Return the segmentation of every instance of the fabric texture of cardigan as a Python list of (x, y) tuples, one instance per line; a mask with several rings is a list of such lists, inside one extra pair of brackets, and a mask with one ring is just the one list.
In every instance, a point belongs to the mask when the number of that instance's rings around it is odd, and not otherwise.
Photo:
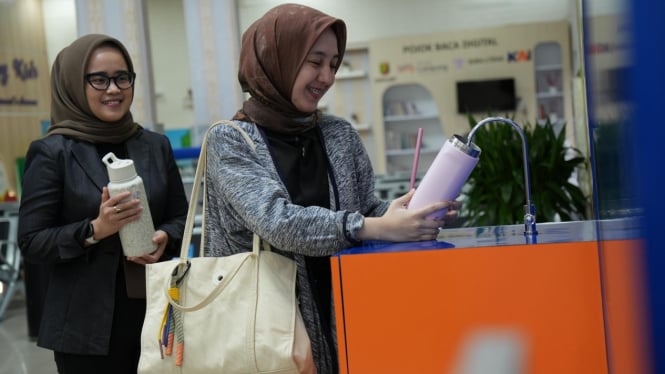
[[(304, 256), (331, 256), (343, 249), (357, 245), (356, 233), (362, 226), (365, 217), (384, 215), (390, 203), (379, 199), (374, 194), (374, 175), (369, 158), (357, 132), (346, 120), (325, 114), (319, 122), (326, 152), (333, 177), (328, 179), (332, 207), (339, 207), (338, 211), (314, 206), (304, 207), (292, 204), (288, 193), (278, 174), (270, 155), (268, 148), (255, 124), (236, 121), (256, 144), (256, 151), (252, 150), (237, 131), (229, 126), (218, 126), (208, 134), (207, 153), (205, 238), (204, 249), (206, 256), (224, 256), (252, 249), (252, 232), (269, 242), (279, 253), (294, 258), (297, 264), (297, 291), (302, 315), (312, 343), (312, 350), (319, 374), (332, 373), (333, 363), (321, 352), (326, 352), (326, 341), (322, 335), (322, 329), (306, 271)], [(333, 336), (336, 336), (334, 314), (331, 312)]]

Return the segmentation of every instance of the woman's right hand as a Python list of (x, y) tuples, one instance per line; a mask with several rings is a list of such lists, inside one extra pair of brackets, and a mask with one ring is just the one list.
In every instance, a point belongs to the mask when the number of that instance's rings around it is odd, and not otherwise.
[(95, 234), (94, 237), (97, 241), (103, 239), (116, 233), (125, 225), (130, 222), (137, 221), (140, 217), (143, 209), (139, 199), (130, 199), (131, 195), (129, 191), (122, 192), (111, 198), (107, 187), (103, 187), (101, 198), (101, 202), (98, 216), (90, 222), (93, 224)]
[(439, 202), (431, 204), (420, 209), (412, 210), (407, 209), (408, 204), (416, 190), (412, 190), (403, 196), (392, 201), (388, 209), (384, 215), (380, 217), (365, 217), (364, 224), (357, 234), (358, 240), (381, 240), (398, 242), (413, 241), (434, 240), (438, 236), (439, 228), (445, 225), (445, 220), (436, 220), (425, 218), (430, 214), (445, 208), (455, 209), (459, 205), (455, 202)]

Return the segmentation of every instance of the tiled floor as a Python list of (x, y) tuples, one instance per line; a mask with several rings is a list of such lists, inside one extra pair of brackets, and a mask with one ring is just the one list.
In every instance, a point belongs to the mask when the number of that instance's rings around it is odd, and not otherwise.
[(19, 289), (15, 294), (3, 317), (0, 321), (0, 374), (53, 374), (57, 373), (53, 357), (52, 351), (37, 347), (35, 342), (28, 338), (28, 332), (27, 317), (25, 303), (25, 294)]

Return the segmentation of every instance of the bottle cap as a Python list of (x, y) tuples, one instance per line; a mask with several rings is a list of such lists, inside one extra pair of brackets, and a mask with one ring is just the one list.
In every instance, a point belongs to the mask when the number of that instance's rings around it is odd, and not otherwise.
[(130, 159), (121, 159), (117, 158), (113, 152), (108, 152), (102, 159), (107, 168), (108, 173), (110, 182), (119, 182), (129, 180), (137, 176), (136, 170), (134, 166), (134, 162)]
[(467, 144), (467, 140), (462, 137), (463, 136), (458, 135), (454, 135), (447, 140), (456, 148), (470, 156), (476, 158), (478, 158), (481, 152), (481, 150), (477, 145), (473, 143)]

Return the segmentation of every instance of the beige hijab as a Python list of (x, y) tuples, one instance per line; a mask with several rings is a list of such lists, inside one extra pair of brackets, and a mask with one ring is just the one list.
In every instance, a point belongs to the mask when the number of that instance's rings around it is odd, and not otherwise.
[(296, 77), (309, 51), (323, 32), (330, 27), (335, 32), (337, 39), (339, 58), (336, 68), (340, 66), (346, 48), (346, 27), (343, 21), (306, 6), (294, 4), (283, 4), (273, 8), (251, 25), (243, 34), (240, 56), (239, 79), (242, 89), (252, 97), (244, 103), (242, 110), (235, 115), (233, 119), (248, 120), (270, 129), (284, 133), (297, 133), (305, 131), (315, 126), (319, 113), (304, 113), (297, 110), (291, 101), (291, 95)]
[(123, 143), (141, 128), (134, 122), (130, 111), (117, 122), (106, 122), (99, 119), (93, 114), (88, 103), (85, 91), (86, 82), (84, 78), (90, 57), (94, 50), (103, 45), (110, 45), (116, 48), (123, 54), (130, 72), (134, 71), (132, 62), (128, 52), (120, 41), (106, 35), (92, 34), (79, 38), (60, 52), (54, 62), (51, 74), (51, 125), (46, 135), (62, 134), (80, 140), (92, 143)]

